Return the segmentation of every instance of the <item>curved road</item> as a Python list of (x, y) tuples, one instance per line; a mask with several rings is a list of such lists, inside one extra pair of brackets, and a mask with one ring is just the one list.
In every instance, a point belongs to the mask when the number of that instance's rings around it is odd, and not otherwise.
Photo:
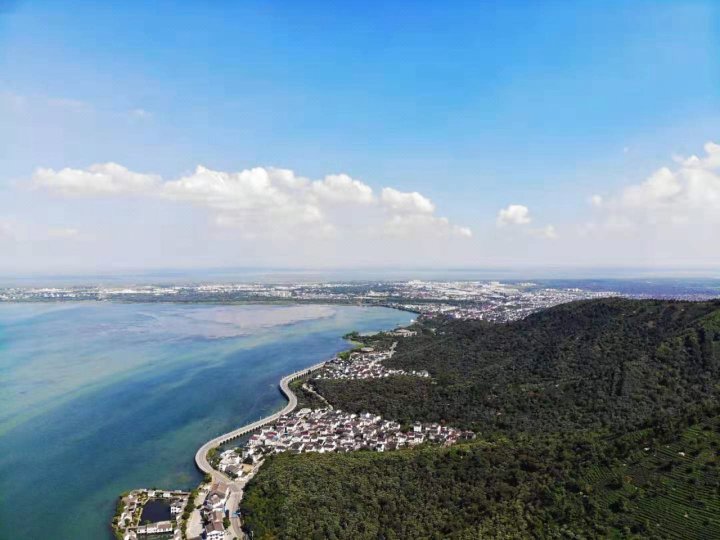
[(207, 460), (207, 454), (210, 449), (221, 445), (258, 429), (270, 423), (274, 422), (283, 415), (287, 414), (294, 410), (297, 405), (297, 398), (293, 392), (289, 389), (289, 383), (296, 379), (321, 368), (325, 365), (325, 362), (321, 362), (310, 367), (293, 373), (282, 378), (280, 382), (280, 390), (288, 398), (288, 404), (281, 410), (273, 414), (251, 423), (238, 428), (232, 431), (221, 435), (207, 442), (199, 448), (195, 456), (195, 462), (198, 468), (204, 473), (210, 474), (213, 482), (221, 481), (232, 484), (233, 480), (223, 473), (213, 468)]

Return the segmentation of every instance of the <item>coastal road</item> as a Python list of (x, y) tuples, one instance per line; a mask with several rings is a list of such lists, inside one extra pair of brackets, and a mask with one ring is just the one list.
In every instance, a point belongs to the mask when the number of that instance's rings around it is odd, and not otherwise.
[(203, 473), (210, 474), (213, 482), (221, 481), (230, 484), (231, 486), (237, 484), (233, 480), (223, 473), (214, 469), (207, 460), (207, 454), (209, 450), (256, 430), (266, 425), (274, 422), (283, 415), (290, 413), (297, 407), (297, 398), (293, 392), (289, 389), (289, 383), (294, 380), (322, 368), (326, 362), (322, 362), (293, 373), (282, 378), (280, 382), (280, 390), (288, 400), (287, 405), (279, 411), (273, 414), (214, 438), (207, 442), (199, 448), (195, 456), (195, 462), (197, 466)]

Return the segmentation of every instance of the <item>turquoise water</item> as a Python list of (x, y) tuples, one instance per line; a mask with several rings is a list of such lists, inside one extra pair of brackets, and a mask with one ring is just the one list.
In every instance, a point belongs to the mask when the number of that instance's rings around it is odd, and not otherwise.
[(209, 438), (280, 408), (285, 403), (276, 386), (282, 375), (327, 358), (349, 346), (340, 337), (351, 330), (374, 331), (409, 323), (413, 315), (389, 309), (329, 306), (202, 306), (194, 305), (85, 303), (81, 304), (0, 304), (0, 539), (45, 538), (76, 540), (111, 538), (107, 525), (118, 493), (138, 487), (192, 488), (201, 477), (192, 464), (196, 447)]

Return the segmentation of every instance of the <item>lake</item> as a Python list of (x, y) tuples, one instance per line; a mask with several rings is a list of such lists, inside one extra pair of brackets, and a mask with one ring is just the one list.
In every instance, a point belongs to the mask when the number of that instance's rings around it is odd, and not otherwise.
[(108, 527), (118, 494), (137, 487), (193, 488), (201, 478), (192, 461), (197, 448), (209, 438), (281, 408), (285, 402), (276, 384), (286, 374), (328, 358), (350, 346), (340, 337), (349, 331), (372, 332), (410, 323), (412, 314), (384, 308), (312, 305), (248, 305), (226, 306), (208, 305), (89, 303), (0, 304), (0, 538), (98, 539), (113, 538)]

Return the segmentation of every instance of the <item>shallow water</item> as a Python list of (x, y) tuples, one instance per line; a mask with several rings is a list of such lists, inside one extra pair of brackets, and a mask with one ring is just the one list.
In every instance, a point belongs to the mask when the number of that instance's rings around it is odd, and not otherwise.
[[(329, 357), (349, 346), (340, 336), (352, 330), (375, 331), (409, 323), (413, 315), (389, 309), (336, 306), (223, 306), (152, 304), (83, 303), (79, 304), (0, 304), (0, 538), (110, 539), (108, 525), (118, 493), (138, 487), (192, 488), (201, 478), (192, 463), (197, 446), (211, 437), (280, 408), (285, 403), (276, 386), (282, 375)], [(32, 505), (17, 504), (31, 493)]]

